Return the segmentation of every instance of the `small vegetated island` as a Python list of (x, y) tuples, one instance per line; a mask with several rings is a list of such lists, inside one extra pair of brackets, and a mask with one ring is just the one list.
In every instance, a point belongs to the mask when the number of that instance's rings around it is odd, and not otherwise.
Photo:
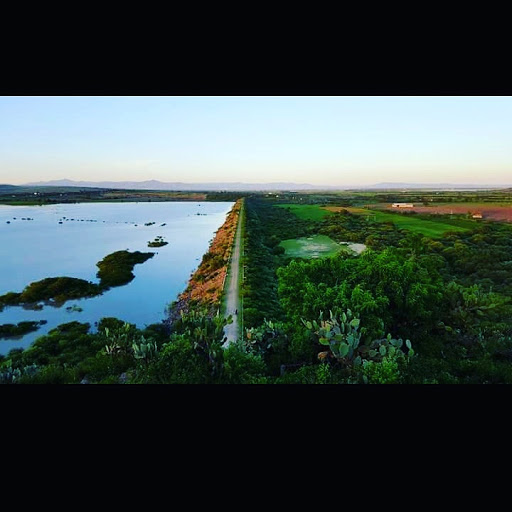
[(155, 247), (160, 247), (164, 246), (168, 244), (168, 242), (164, 240), (162, 236), (158, 235), (153, 241), (148, 241), (148, 247), (154, 248)]
[(78, 278), (68, 277), (57, 277), (47, 278), (30, 284), (21, 292), (8, 292), (0, 297), (0, 311), (6, 306), (16, 306), (33, 304), (43, 301), (47, 304), (59, 307), (68, 300), (98, 296), (110, 288), (127, 284), (135, 277), (132, 271), (134, 266), (144, 262), (153, 257), (155, 253), (143, 253), (139, 251), (131, 252), (123, 250), (108, 255), (97, 263), (98, 270), (97, 275), (100, 281), (98, 284)]
[(42, 325), (47, 324), (46, 320), (39, 321), (23, 321), (17, 324), (6, 324), (0, 325), (0, 338), (7, 338), (11, 337), (22, 336), (28, 333), (36, 330)]

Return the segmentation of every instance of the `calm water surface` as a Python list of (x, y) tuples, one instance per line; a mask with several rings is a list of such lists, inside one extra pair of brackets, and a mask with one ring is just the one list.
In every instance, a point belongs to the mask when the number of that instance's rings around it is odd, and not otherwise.
[[(110, 316), (134, 323), (141, 327), (164, 320), (166, 306), (184, 289), (192, 272), (196, 269), (216, 231), (223, 223), (234, 202), (163, 202), (159, 203), (98, 203), (64, 204), (44, 206), (0, 206), (0, 295), (10, 291), (21, 292), (29, 283), (49, 277), (67, 276), (85, 279), (96, 283), (97, 262), (110, 253), (120, 250), (155, 252), (155, 257), (134, 267), (135, 279), (126, 285), (112, 289), (97, 297), (69, 301), (59, 308), (46, 306), (40, 311), (27, 310), (21, 307), (6, 307), (0, 314), (0, 324), (47, 320), (47, 324), (20, 338), (0, 339), (0, 354), (6, 354), (10, 349), (29, 346), (34, 340), (59, 324), (74, 321), (89, 322), (94, 331), (94, 325), (100, 318)], [(148, 248), (147, 243), (160, 234), (170, 244), (159, 248)], [(66, 307), (75, 305), (81, 307), (83, 312), (67, 312)], [(143, 224), (154, 222), (150, 227)]]

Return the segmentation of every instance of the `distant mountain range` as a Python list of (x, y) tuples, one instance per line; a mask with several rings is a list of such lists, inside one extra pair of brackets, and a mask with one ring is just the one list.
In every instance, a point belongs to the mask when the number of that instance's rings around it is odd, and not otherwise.
[(52, 186), (61, 187), (65, 186), (76, 187), (108, 188), (117, 189), (148, 190), (189, 191), (250, 191), (273, 190), (307, 190), (326, 189), (326, 187), (321, 187), (309, 184), (303, 184), (279, 182), (273, 183), (257, 183), (259, 184), (236, 182), (188, 183), (178, 182), (163, 182), (155, 180), (139, 181), (124, 181), (120, 182), (108, 181), (101, 182), (81, 181), (76, 181), (65, 179), (48, 181), (27, 183), (22, 186)]
[(428, 189), (451, 190), (490, 189), (506, 188), (512, 185), (476, 185), (472, 184), (422, 183), (384, 182), (373, 185), (351, 186), (343, 186), (315, 185), (304, 183), (279, 182), (271, 183), (244, 183), (240, 182), (202, 183), (165, 182), (155, 180), (139, 181), (122, 181), (118, 182), (110, 181), (97, 182), (89, 181), (75, 181), (66, 179), (27, 183), (21, 186), (31, 186), (40, 187), (45, 186), (64, 187), (105, 188), (120, 189), (147, 190), (192, 191), (278, 191), (287, 190), (291, 191), (306, 190), (326, 191), (331, 190), (348, 190), (375, 189), (379, 190), (392, 189)]

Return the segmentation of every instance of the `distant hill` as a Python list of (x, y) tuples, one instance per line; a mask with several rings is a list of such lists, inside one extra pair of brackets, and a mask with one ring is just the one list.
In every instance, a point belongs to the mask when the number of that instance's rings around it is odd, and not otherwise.
[(150, 180), (138, 182), (132, 181), (115, 182), (111, 181), (98, 182), (82, 181), (76, 181), (65, 179), (57, 180), (27, 183), (24, 186), (84, 187), (122, 189), (143, 190), (193, 191), (244, 191), (289, 190), (325, 190), (337, 188), (341, 190), (341, 187), (331, 187), (319, 186), (308, 184), (302, 184), (282, 182), (270, 183), (257, 183), (259, 184), (237, 182), (215, 183), (194, 183), (172, 182), (162, 182), (155, 180)]
[[(199, 183), (169, 182), (162, 182), (157, 180), (135, 181), (122, 181), (118, 182), (112, 181), (95, 182), (89, 181), (75, 181), (67, 179), (27, 183), (21, 186), (40, 187), (66, 187), (149, 190), (187, 191), (312, 191), (359, 190), (394, 190), (413, 189), (436, 190), (468, 190), (509, 188), (511, 184), (503, 185), (483, 185), (465, 184), (429, 183), (384, 182), (373, 185), (351, 186), (315, 185), (304, 183), (281, 182), (267, 183), (220, 182)], [(6, 187), (11, 185), (0, 185), (0, 187)]]

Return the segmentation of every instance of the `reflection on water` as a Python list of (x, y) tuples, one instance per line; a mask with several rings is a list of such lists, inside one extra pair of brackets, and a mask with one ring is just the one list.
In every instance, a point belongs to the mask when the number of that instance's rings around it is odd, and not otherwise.
[[(60, 307), (46, 306), (35, 310), (22, 307), (6, 307), (0, 314), (0, 324), (47, 320), (47, 324), (19, 339), (0, 339), (0, 354), (5, 354), (12, 348), (28, 346), (38, 337), (61, 323), (75, 321), (88, 322), (93, 326), (102, 317), (111, 316), (135, 323), (140, 327), (162, 321), (166, 306), (183, 290), (218, 228), (222, 225), (233, 202), (163, 202), (158, 203), (98, 203), (64, 204), (44, 206), (0, 206), (0, 295), (10, 291), (21, 292), (29, 283), (49, 277), (67, 276), (98, 282), (96, 263), (112, 252), (120, 250), (155, 252), (156, 256), (141, 264), (135, 265), (133, 272), (136, 277), (131, 283), (111, 290), (98, 297), (68, 301)], [(149, 248), (147, 244), (158, 236), (162, 236), (169, 244), (158, 248)]]

